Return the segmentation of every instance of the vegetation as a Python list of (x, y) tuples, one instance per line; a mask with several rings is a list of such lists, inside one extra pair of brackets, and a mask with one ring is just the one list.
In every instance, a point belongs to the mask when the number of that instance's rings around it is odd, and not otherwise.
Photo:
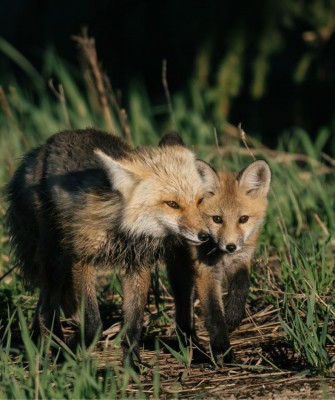
[[(84, 36), (76, 38), (84, 59), (81, 72), (64, 62), (53, 52), (46, 52), (44, 74), (40, 75), (24, 58), (2, 42), (0, 46), (33, 79), (30, 90), (23, 89), (13, 79), (9, 85), (0, 89), (0, 186), (4, 187), (24, 152), (42, 142), (50, 135), (62, 129), (93, 126), (114, 131), (136, 145), (141, 143), (154, 144), (158, 142), (160, 134), (169, 129), (177, 129), (189, 145), (193, 146), (198, 155), (219, 169), (239, 170), (254, 158), (265, 158), (273, 170), (273, 183), (267, 220), (263, 229), (252, 275), (252, 288), (249, 298), (248, 314), (239, 331), (234, 333), (232, 343), (236, 351), (238, 364), (219, 369), (211, 358), (197, 363), (197, 349), (185, 348), (173, 331), (173, 307), (164, 269), (160, 270), (153, 283), (144, 335), (143, 365), (140, 375), (128, 367), (121, 368), (119, 358), (120, 285), (116, 277), (99, 276), (101, 312), (107, 328), (103, 339), (94, 348), (79, 351), (75, 356), (65, 349), (65, 361), (61, 364), (44, 349), (35, 347), (30, 338), (27, 323), (31, 321), (36, 297), (25, 289), (13, 266), (3, 225), (6, 204), (2, 197), (0, 205), (0, 341), (0, 398), (41, 398), (190, 397), (227, 396), (245, 393), (245, 397), (273, 392), (292, 395), (303, 388), (314, 396), (334, 394), (335, 356), (335, 300), (334, 296), (335, 208), (334, 159), (323, 152), (331, 133), (324, 128), (312, 142), (307, 132), (297, 128), (282, 135), (276, 149), (269, 149), (243, 131), (221, 120), (214, 128), (206, 117), (207, 98), (211, 94), (193, 82), (188, 96), (169, 93), (167, 74), (162, 76), (166, 99), (162, 105), (153, 107), (143, 87), (135, 83), (127, 95), (127, 113), (123, 108), (107, 77), (100, 69), (93, 41)], [(202, 338), (206, 341), (200, 315), (198, 325)], [(51, 337), (46, 345), (47, 349), (55, 345)], [(114, 306), (111, 320), (111, 301)]]

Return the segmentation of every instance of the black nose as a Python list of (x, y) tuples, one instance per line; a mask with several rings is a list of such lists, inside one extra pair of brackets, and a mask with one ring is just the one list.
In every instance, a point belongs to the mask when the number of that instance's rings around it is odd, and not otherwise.
[(229, 253), (231, 253), (235, 252), (236, 248), (236, 245), (232, 243), (228, 244), (227, 243), (226, 248)]
[(207, 241), (209, 239), (210, 235), (207, 233), (202, 231), (198, 233), (198, 239), (203, 242)]

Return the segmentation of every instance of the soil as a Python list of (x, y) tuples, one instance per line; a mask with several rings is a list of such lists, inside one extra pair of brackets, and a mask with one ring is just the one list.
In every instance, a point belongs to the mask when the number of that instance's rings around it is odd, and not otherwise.
[[(160, 379), (160, 399), (170, 398), (253, 399), (335, 399), (335, 370), (332, 377), (319, 376), (309, 368), (305, 361), (296, 353), (287, 340), (278, 320), (278, 309), (270, 306), (253, 313), (249, 310), (248, 317), (244, 319), (240, 327), (231, 334), (231, 343), (234, 350), (235, 364), (220, 366), (214, 365), (209, 355), (209, 350), (205, 354), (193, 346), (188, 365), (179, 361), (165, 348), (164, 343), (177, 351), (179, 347), (173, 324), (173, 301), (167, 292), (164, 298), (165, 314), (171, 317), (169, 324), (156, 326), (155, 321), (161, 321), (152, 297), (148, 307), (148, 315), (145, 324), (141, 349), (141, 356), (143, 365), (141, 369), (141, 381), (146, 395), (150, 398), (154, 398), (153, 375), (158, 372)], [(102, 369), (106, 363), (120, 362), (120, 351), (116, 350), (113, 344), (113, 339), (121, 327), (119, 322), (104, 332), (104, 340), (99, 341), (95, 355), (100, 361)], [(208, 337), (197, 307), (197, 313), (196, 322), (197, 332), (203, 346), (208, 349)], [(330, 358), (335, 357), (335, 345), (328, 348)], [(129, 386), (129, 393), (134, 395), (138, 386), (134, 384)], [(155, 350), (155, 341), (158, 337), (160, 342), (160, 351)]]

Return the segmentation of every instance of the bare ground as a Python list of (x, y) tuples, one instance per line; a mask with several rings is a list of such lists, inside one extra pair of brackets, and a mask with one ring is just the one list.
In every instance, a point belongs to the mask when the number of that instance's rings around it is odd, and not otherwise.
[[(154, 320), (157, 316), (157, 310), (151, 299), (144, 331), (141, 351), (142, 363), (147, 366), (142, 368), (141, 381), (144, 388), (144, 393), (150, 398), (154, 398), (153, 377), (154, 373), (158, 371), (160, 379), (160, 398), (198, 398), (247, 399), (251, 398), (278, 399), (330, 399), (335, 398), (335, 379), (330, 377), (322, 377), (311, 373), (307, 366), (285, 339), (285, 335), (278, 320), (278, 310), (272, 306), (268, 306), (259, 311), (251, 312), (239, 328), (231, 334), (231, 343), (233, 347), (236, 359), (236, 364), (219, 367), (214, 365), (210, 359), (194, 347), (192, 359), (188, 366), (180, 362), (161, 344), (165, 343), (178, 350), (178, 342), (170, 320), (169, 325), (155, 326)], [(99, 341), (95, 355), (101, 363), (102, 368), (106, 363), (120, 362), (120, 352), (113, 346), (113, 338), (119, 330), (119, 323), (117, 323), (104, 332), (104, 340)], [(198, 314), (196, 322), (198, 334), (204, 346), (208, 346), (208, 339), (200, 316)], [(165, 311), (173, 320), (173, 301), (167, 292), (164, 297)], [(133, 384), (128, 387), (129, 394), (135, 394), (137, 390), (137, 385)], [(160, 340), (160, 351), (155, 350), (155, 340), (158, 336)], [(335, 357), (335, 346), (328, 348), (331, 357)]]
[[(214, 365), (207, 350), (205, 354), (193, 346), (188, 362), (184, 363), (179, 361), (165, 348), (164, 343), (179, 352), (179, 347), (174, 327), (173, 318), (174, 311), (173, 298), (161, 282), (160, 289), (161, 306), (157, 309), (153, 292), (151, 292), (144, 325), (141, 346), (142, 367), (140, 377), (143, 393), (149, 398), (154, 398), (154, 383), (155, 375), (159, 374), (159, 399), (178, 398), (223, 399), (335, 399), (335, 374), (334, 365), (331, 377), (317, 375), (311, 371), (287, 340), (278, 320), (278, 309), (262, 300), (262, 290), (256, 289), (258, 302), (250, 301), (247, 310), (248, 316), (242, 322), (241, 326), (231, 334), (231, 344), (234, 350), (236, 360), (234, 364), (221, 366)], [(120, 294), (107, 290), (102, 292), (100, 297), (102, 318), (107, 328), (92, 355), (98, 360), (102, 378), (106, 365), (121, 365), (121, 355), (116, 343), (115, 338), (120, 329), (122, 301)], [(204, 347), (208, 349), (208, 337), (204, 327), (199, 307), (196, 307), (196, 323), (197, 333)], [(139, 386), (132, 382), (128, 386), (127, 393), (135, 398)], [(99, 278), (99, 286), (105, 286), (110, 277), (104, 275)], [(330, 358), (335, 357), (335, 345), (328, 347)], [(156, 349), (155, 342), (159, 338), (159, 350)], [(166, 317), (162, 319), (162, 312)], [(21, 335), (17, 331), (17, 338)], [(335, 331), (334, 325), (331, 331)]]

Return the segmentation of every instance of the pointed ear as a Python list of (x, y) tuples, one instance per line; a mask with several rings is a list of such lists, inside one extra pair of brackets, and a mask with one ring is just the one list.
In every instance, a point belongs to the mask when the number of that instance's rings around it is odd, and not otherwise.
[(203, 182), (205, 189), (208, 194), (214, 194), (215, 191), (220, 184), (219, 178), (215, 170), (208, 164), (204, 161), (200, 160), (196, 160), (196, 167), (201, 178)]
[(122, 164), (122, 160), (116, 160), (111, 157), (103, 152), (99, 149), (95, 149), (94, 152), (99, 160), (101, 165), (107, 174), (109, 180), (113, 188), (118, 191), (126, 198), (131, 192), (134, 188), (138, 182), (138, 176), (123, 163)]
[(166, 134), (165, 134), (158, 144), (159, 147), (170, 146), (181, 146), (186, 147), (186, 146), (179, 134), (176, 132), (170, 132)]
[(257, 160), (252, 163), (239, 173), (237, 179), (239, 183), (239, 187), (248, 195), (252, 197), (266, 197), (268, 193), (270, 188), (271, 178), (271, 171), (269, 166), (267, 162), (263, 160)]

